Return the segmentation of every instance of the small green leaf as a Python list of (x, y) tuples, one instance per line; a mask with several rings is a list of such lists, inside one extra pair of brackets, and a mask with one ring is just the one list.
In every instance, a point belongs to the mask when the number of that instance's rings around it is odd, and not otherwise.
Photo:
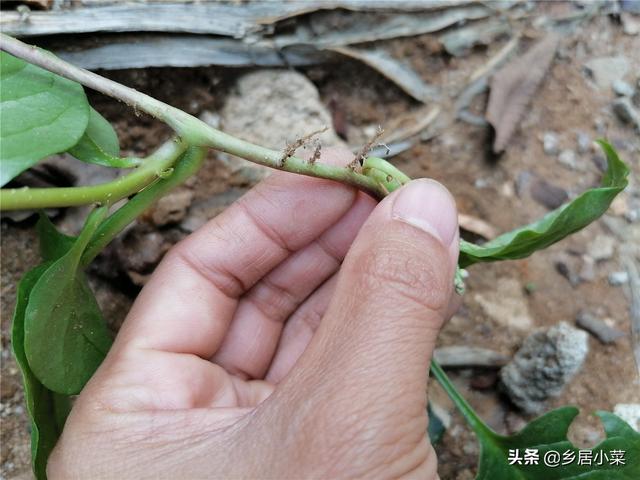
[(38, 221), (36, 225), (36, 230), (39, 237), (40, 253), (43, 260), (46, 261), (56, 260), (60, 258), (70, 250), (76, 239), (75, 237), (66, 235), (58, 231), (46, 214), (40, 212)]
[(571, 202), (551, 212), (536, 222), (501, 235), (494, 239), (482, 245), (476, 245), (462, 240), (460, 246), (460, 254), (459, 265), (463, 268), (475, 263), (502, 260), (524, 258), (538, 250), (543, 249), (577, 231), (585, 227), (605, 213), (615, 196), (627, 186), (628, 167), (621, 161), (613, 148), (607, 143), (603, 141), (598, 141), (607, 156), (608, 168), (602, 180), (600, 187), (591, 189), (583, 193)]
[[(575, 407), (561, 407), (534, 420), (518, 433), (511, 436), (498, 435), (484, 423), (457, 390), (437, 363), (432, 361), (431, 371), (474, 431), (480, 444), (480, 456), (477, 480), (635, 480), (640, 478), (640, 434), (615, 415), (607, 412), (597, 412), (603, 423), (607, 438), (592, 449), (577, 449), (567, 438), (567, 432), (578, 411)], [(590, 458), (592, 462), (580, 461), (581, 455), (585, 458)], [(525, 454), (530, 460), (525, 461)]]
[(129, 168), (139, 165), (138, 159), (124, 158), (119, 158), (119, 143), (116, 133), (110, 123), (95, 110), (90, 107), (90, 112), (89, 121), (86, 130), (78, 143), (68, 150), (69, 153), (78, 159), (86, 162), (116, 168)]
[(70, 395), (79, 393), (100, 364), (110, 347), (112, 341), (94, 296), (80, 267), (80, 260), (86, 246), (99, 224), (106, 215), (107, 208), (103, 207), (91, 213), (83, 230), (69, 251), (61, 258), (53, 262), (37, 281), (32, 290), (25, 313), (25, 352), (30, 368), (43, 385), (55, 392)]
[(50, 266), (52, 262), (39, 265), (25, 274), (18, 285), (16, 305), (13, 318), (12, 331), (12, 347), (18, 365), (22, 373), (26, 408), (31, 424), (31, 439), (32, 465), (36, 478), (40, 480), (46, 478), (46, 468), (47, 460), (60, 435), (70, 408), (70, 400), (65, 396), (52, 392), (42, 385), (30, 369), (25, 352), (24, 343), (24, 325), (25, 313), (30, 293), (41, 276)]
[(13, 178), (49, 155), (65, 151), (77, 143), (85, 131), (89, 118), (89, 107), (85, 93), (81, 85), (27, 63), (4, 52), (0, 52), (0, 138), (0, 186), (4, 185)]

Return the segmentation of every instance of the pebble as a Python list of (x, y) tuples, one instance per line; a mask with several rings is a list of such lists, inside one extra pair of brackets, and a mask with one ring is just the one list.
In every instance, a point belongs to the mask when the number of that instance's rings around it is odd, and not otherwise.
[(191, 204), (193, 199), (193, 192), (188, 189), (181, 189), (172, 192), (158, 200), (149, 213), (153, 224), (157, 226), (163, 226), (180, 222), (184, 219)]
[(615, 239), (609, 235), (599, 234), (591, 241), (587, 247), (588, 254), (596, 261), (602, 261), (610, 259), (614, 255), (615, 249)]
[(559, 163), (568, 168), (575, 171), (578, 167), (577, 162), (577, 158), (576, 154), (573, 150), (567, 149), (561, 152), (558, 158)]
[(554, 209), (560, 206), (568, 200), (568, 193), (563, 189), (550, 183), (543, 179), (535, 179), (531, 184), (530, 191), (531, 197), (537, 202), (549, 209)]
[(611, 286), (620, 286), (628, 283), (629, 279), (629, 274), (625, 271), (617, 271), (609, 274), (608, 281)]
[(613, 83), (617, 80), (623, 78), (629, 69), (629, 62), (625, 57), (620, 56), (616, 57), (604, 57), (591, 59), (583, 65), (596, 85), (601, 89), (610, 91)]
[(612, 104), (612, 110), (623, 123), (633, 126), (636, 130), (640, 131), (640, 114), (634, 107), (630, 99), (626, 97), (622, 97), (615, 100)]
[(576, 325), (581, 328), (587, 331), (593, 335), (604, 344), (608, 344), (616, 342), (619, 339), (625, 336), (624, 332), (609, 326), (603, 321), (599, 319), (590, 313), (585, 311), (580, 311), (576, 318)]
[(592, 144), (590, 136), (583, 132), (578, 132), (576, 136), (577, 148), (579, 153), (587, 153), (590, 149)]
[(548, 398), (560, 395), (566, 386), (581, 368), (588, 353), (588, 336), (583, 330), (579, 330), (565, 322), (561, 322), (549, 329), (536, 332), (526, 338), (522, 346), (515, 355), (512, 361), (503, 368), (500, 373), (501, 385), (514, 404), (527, 413), (540, 413), (545, 407), (545, 402)]
[(613, 91), (619, 96), (628, 97), (632, 97), (635, 91), (633, 87), (626, 82), (620, 79), (614, 81), (612, 85)]
[(510, 357), (490, 349), (463, 345), (458, 346), (449, 346), (436, 348), (434, 352), (434, 359), (443, 366), (448, 367), (500, 367), (505, 365), (510, 359)]
[(559, 142), (558, 138), (556, 134), (552, 132), (546, 132), (543, 136), (543, 149), (545, 154), (552, 156), (557, 154), (559, 150)]

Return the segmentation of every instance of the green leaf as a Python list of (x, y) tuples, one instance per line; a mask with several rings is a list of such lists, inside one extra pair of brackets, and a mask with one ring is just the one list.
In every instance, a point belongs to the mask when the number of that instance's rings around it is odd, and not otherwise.
[[(457, 390), (437, 363), (432, 362), (431, 371), (475, 432), (480, 444), (480, 456), (478, 474), (475, 480), (510, 480), (514, 479), (531, 480), (633, 480), (640, 478), (640, 434), (615, 415), (607, 412), (597, 412), (604, 425), (606, 439), (592, 449), (579, 449), (573, 446), (567, 438), (568, 429), (579, 411), (574, 407), (562, 407), (552, 411), (534, 420), (518, 433), (511, 436), (498, 435), (484, 423)], [(581, 453), (592, 460), (591, 465), (579, 461)], [(532, 459), (538, 458), (531, 464), (526, 464), (525, 455)], [(614, 456), (620, 458), (621, 454), (623, 463), (617, 465)]]
[(70, 408), (70, 402), (68, 397), (52, 392), (42, 385), (30, 369), (25, 352), (24, 318), (29, 296), (34, 286), (42, 275), (50, 266), (52, 262), (39, 265), (25, 274), (18, 285), (16, 305), (13, 318), (12, 331), (12, 348), (18, 365), (22, 373), (26, 408), (31, 424), (31, 437), (32, 467), (37, 479), (45, 479), (47, 460), (60, 435)]
[(89, 118), (89, 107), (85, 93), (81, 85), (27, 63), (4, 52), (0, 52), (0, 115), (2, 119), (0, 123), (0, 186), (4, 185), (13, 178), (49, 155), (65, 151), (77, 143), (85, 131)]
[[(480, 464), (477, 480), (504, 480), (517, 478), (534, 480), (579, 479), (635, 480), (640, 478), (640, 435), (614, 414), (607, 412), (597, 412), (604, 424), (606, 439), (591, 449), (578, 449), (567, 440), (567, 433), (572, 422), (578, 413), (578, 409), (571, 407), (563, 407), (552, 411), (532, 421), (518, 434), (508, 437), (498, 435), (493, 432), (477, 436), (481, 444)], [(536, 465), (526, 465), (524, 458), (527, 449), (535, 450), (538, 458)], [(591, 466), (580, 461), (580, 455), (591, 459)], [(622, 458), (623, 464), (618, 464), (616, 458)], [(515, 459), (522, 456), (522, 462)]]
[(69, 153), (78, 159), (86, 162), (116, 168), (130, 168), (139, 165), (139, 160), (131, 158), (119, 158), (119, 143), (116, 133), (110, 123), (95, 110), (90, 107), (90, 112), (89, 121), (86, 130), (78, 143), (68, 150)]
[(463, 268), (475, 263), (502, 260), (524, 258), (538, 250), (543, 249), (588, 225), (604, 214), (615, 197), (627, 186), (628, 167), (621, 161), (613, 148), (607, 143), (603, 141), (598, 141), (607, 156), (608, 167), (600, 187), (591, 189), (583, 193), (571, 202), (551, 212), (538, 221), (531, 224), (501, 235), (482, 245), (477, 245), (461, 240), (459, 265)]
[(80, 267), (80, 260), (87, 244), (107, 212), (107, 208), (103, 207), (91, 213), (81, 233), (69, 251), (61, 258), (53, 262), (40, 277), (31, 292), (25, 314), (25, 350), (30, 368), (43, 385), (55, 392), (69, 395), (79, 393), (100, 364), (108, 351), (112, 341), (94, 296)]
[(58, 231), (46, 214), (40, 212), (38, 221), (36, 225), (36, 230), (39, 236), (40, 252), (42, 259), (45, 261), (57, 260), (69, 251), (77, 238), (66, 235)]

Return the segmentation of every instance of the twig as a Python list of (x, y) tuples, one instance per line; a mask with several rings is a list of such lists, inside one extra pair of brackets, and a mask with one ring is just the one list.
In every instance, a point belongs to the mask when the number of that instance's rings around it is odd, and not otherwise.
[(195, 146), (210, 147), (268, 167), (295, 173), (338, 181), (355, 187), (368, 193), (377, 198), (382, 198), (386, 194), (379, 187), (376, 181), (352, 169), (319, 163), (311, 163), (296, 157), (291, 157), (281, 166), (282, 152), (259, 146), (232, 136), (214, 128), (187, 113), (163, 103), (147, 95), (113, 81), (72, 65), (43, 50), (26, 44), (4, 34), (0, 34), (0, 49), (12, 54), (33, 64), (124, 102), (138, 110), (143, 111), (165, 122), (174, 129), (185, 143)]
[(363, 163), (371, 149), (374, 145), (380, 138), (385, 131), (379, 125), (376, 132), (359, 151), (357, 151), (352, 161), (349, 165), (350, 168), (356, 170), (360, 169), (362, 167)]
[(286, 160), (294, 155), (297, 149), (308, 143), (310, 139), (317, 135), (321, 134), (328, 130), (328, 126), (324, 126), (324, 127), (320, 129), (298, 138), (292, 143), (288, 143), (285, 148), (281, 160), (281, 165), (285, 165), (284, 164)]

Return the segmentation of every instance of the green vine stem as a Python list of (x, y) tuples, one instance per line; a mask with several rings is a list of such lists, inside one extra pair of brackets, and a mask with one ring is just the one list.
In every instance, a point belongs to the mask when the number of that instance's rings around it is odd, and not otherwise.
[(176, 163), (170, 176), (161, 179), (136, 195), (101, 223), (84, 252), (81, 263), (86, 266), (130, 223), (158, 199), (196, 173), (202, 164), (206, 154), (206, 149), (197, 147), (190, 147), (180, 158)]
[(443, 388), (465, 419), (477, 434), (483, 433), (491, 436), (496, 435), (480, 418), (464, 398), (459, 393), (440, 365), (434, 360), (432, 360), (430, 369), (432, 374)]
[(88, 186), (57, 188), (26, 188), (0, 189), (0, 209), (5, 210), (32, 209), (76, 206), (94, 203), (112, 204), (121, 199), (138, 192), (163, 175), (166, 170), (170, 168), (176, 160), (188, 147), (185, 143), (175, 138), (164, 143), (151, 155), (145, 159), (144, 163), (133, 172), (116, 180), (98, 185)]
[(138, 111), (143, 111), (163, 121), (172, 127), (186, 144), (197, 146), (203, 146), (229, 153), (261, 165), (294, 173), (334, 180), (351, 185), (370, 194), (379, 199), (388, 193), (378, 181), (363, 174), (356, 168), (335, 166), (311, 162), (292, 156), (287, 157), (283, 152), (269, 149), (237, 138), (216, 129), (189, 114), (142, 93), (96, 74), (72, 65), (41, 49), (24, 43), (4, 34), (0, 34), (0, 49), (40, 67), (126, 103)]

